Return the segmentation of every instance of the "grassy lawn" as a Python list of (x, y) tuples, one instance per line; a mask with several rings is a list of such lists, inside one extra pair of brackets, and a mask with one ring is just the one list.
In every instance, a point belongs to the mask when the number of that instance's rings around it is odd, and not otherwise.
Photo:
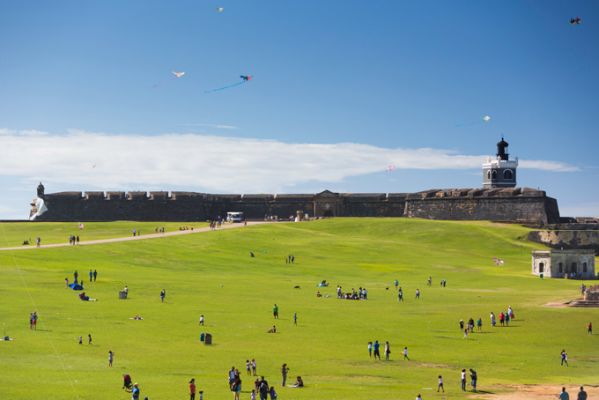
[(43, 244), (68, 243), (69, 235), (78, 235), (82, 241), (132, 236), (133, 228), (142, 235), (154, 233), (156, 228), (164, 227), (167, 232), (174, 231), (184, 226), (197, 228), (207, 226), (207, 223), (197, 222), (184, 223), (180, 222), (151, 222), (117, 221), (115, 222), (84, 222), (84, 229), (79, 229), (79, 223), (32, 222), (0, 223), (0, 247), (13, 247), (22, 245), (24, 240), (30, 240), (30, 245), (35, 246), (36, 237), (40, 237)]
[[(233, 365), (240, 369), (243, 382), (242, 398), (247, 400), (255, 378), (245, 376), (245, 359), (256, 358), (259, 373), (278, 389), (280, 399), (332, 400), (413, 399), (421, 392), (425, 400), (445, 397), (435, 392), (438, 374), (444, 375), (447, 400), (469, 398), (472, 393), (462, 393), (459, 386), (460, 369), (475, 368), (479, 375), (479, 390), (494, 392), (511, 383), (599, 384), (599, 335), (586, 335), (586, 325), (591, 320), (599, 328), (599, 309), (549, 308), (544, 303), (578, 297), (580, 281), (541, 279), (530, 274), (531, 250), (541, 248), (522, 239), (528, 230), (519, 226), (474, 222), (448, 222), (407, 219), (352, 219), (346, 218), (291, 224), (275, 224), (144, 241), (0, 253), (0, 312), (3, 330), (16, 340), (0, 343), (0, 399), (127, 399), (131, 397), (121, 389), (123, 373), (129, 373), (150, 399), (187, 399), (187, 383), (192, 376), (207, 400), (234, 398), (226, 383), (227, 372)], [(69, 233), (77, 234), (77, 224), (2, 224), (0, 242), (22, 241), (23, 235), (40, 235), (54, 241), (66, 241)], [(174, 229), (183, 224), (115, 222), (85, 224), (85, 238), (129, 236), (134, 227), (150, 233), (156, 225)], [(85, 279), (90, 268), (98, 270), (98, 282), (86, 284), (86, 293), (99, 301), (83, 302), (63, 282), (77, 270)], [(366, 343), (375, 340), (391, 342), (391, 361), (369, 360)], [(365, 286), (370, 294), (367, 301), (337, 300), (334, 293), (337, 283), (347, 290)], [(490, 328), (489, 313), (505, 311), (510, 304), (517, 317), (507, 328)], [(290, 366), (290, 380), (300, 374), (307, 386), (302, 389), (280, 388), (280, 366), (285, 362)], [(464, 338), (457, 321), (483, 318), (483, 331)], [(29, 331), (28, 315), (36, 309), (40, 318), (37, 331)], [(205, 347), (199, 340), (200, 331), (214, 334), (214, 345)], [(406, 301), (398, 303), (392, 280), (399, 279)], [(568, 351), (570, 366), (561, 368), (558, 357), (562, 348)], [(326, 297), (316, 298), (317, 283), (325, 278), (332, 285), (319, 291)], [(127, 284), (131, 298), (119, 301), (118, 291)], [(280, 319), (273, 323), (272, 308), (275, 302), (280, 307)], [(115, 352), (114, 367), (107, 367), (108, 350)], [(402, 360), (401, 349), (408, 345), (411, 361)], [(206, 328), (197, 326), (200, 313), (206, 315)], [(160, 303), (159, 292), (164, 287), (167, 293), (165, 304)], [(495, 266), (492, 257), (504, 258), (505, 266)], [(295, 255), (295, 265), (285, 264), (287, 254)], [(422, 291), (421, 300), (414, 300), (416, 287)], [(136, 314), (143, 315), (143, 322), (129, 319)], [(265, 333), (275, 323), (279, 333)], [(93, 345), (87, 345), (87, 333), (93, 336)], [(298, 314), (298, 326), (293, 325), (293, 312)], [(441, 279), (448, 280), (445, 289), (438, 286)], [(434, 282), (429, 288), (426, 282), (429, 274)], [(84, 336), (84, 345), (76, 343), (79, 336)]]

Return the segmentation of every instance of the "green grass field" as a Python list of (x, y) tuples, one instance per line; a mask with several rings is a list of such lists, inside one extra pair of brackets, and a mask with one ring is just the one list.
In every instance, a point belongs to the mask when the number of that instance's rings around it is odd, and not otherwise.
[[(355, 399), (413, 399), (421, 392), (425, 400), (445, 397), (435, 392), (438, 374), (444, 375), (447, 400), (471, 397), (459, 389), (459, 370), (475, 368), (479, 376), (479, 390), (497, 393), (508, 384), (599, 384), (599, 335), (587, 335), (586, 326), (590, 320), (599, 326), (599, 309), (551, 308), (543, 304), (578, 297), (580, 281), (541, 279), (530, 274), (531, 251), (540, 247), (524, 240), (527, 229), (518, 226), (477, 222), (448, 222), (405, 219), (362, 219), (323, 220), (303, 223), (265, 225), (152, 240), (25, 251), (0, 251), (0, 312), (3, 330), (16, 340), (0, 343), (0, 399), (128, 399), (131, 395), (121, 390), (122, 374), (129, 373), (150, 399), (188, 399), (187, 383), (192, 376), (208, 400), (234, 398), (226, 383), (227, 371), (234, 365), (242, 372), (243, 388), (242, 399), (248, 399), (255, 378), (245, 376), (245, 359), (256, 358), (259, 373), (278, 389), (280, 399)], [(0, 225), (0, 244), (35, 235), (43, 228), (59, 242), (77, 226), (73, 224), (44, 224)], [(90, 268), (98, 269), (98, 282), (86, 284), (86, 292), (98, 302), (82, 302), (63, 282), (77, 270), (85, 279)], [(128, 236), (133, 225), (149, 232), (157, 224), (121, 223), (98, 224), (97, 237)], [(376, 340), (391, 342), (391, 361), (369, 360), (366, 343)], [(370, 292), (368, 301), (337, 300), (334, 293), (337, 283), (347, 290), (364, 286)], [(290, 378), (301, 374), (306, 384), (304, 389), (280, 388), (280, 366), (285, 362), (290, 366)], [(505, 311), (511, 304), (517, 317), (507, 328), (490, 328), (489, 313)], [(483, 331), (464, 338), (457, 321), (483, 317)], [(265, 333), (273, 324), (272, 309), (274, 302), (281, 308), (277, 334)], [(37, 331), (30, 331), (27, 317), (36, 309), (40, 318)], [(397, 278), (404, 290), (405, 301), (399, 304), (392, 283)], [(201, 331), (213, 334), (215, 344), (206, 347), (198, 340)], [(560, 367), (559, 356), (562, 347), (568, 351), (570, 367)], [(330, 297), (316, 298), (317, 283), (324, 279), (332, 284), (319, 290)], [(118, 291), (128, 284), (130, 299), (118, 301)], [(77, 344), (78, 336), (93, 335), (93, 345)], [(114, 367), (107, 367), (107, 351), (115, 351)], [(495, 256), (503, 258), (506, 264), (498, 268), (491, 259)], [(200, 313), (206, 315), (206, 328), (197, 326)], [(411, 361), (402, 360), (401, 351), (407, 345)], [(163, 287), (167, 292), (166, 302), (161, 305), (159, 294)], [(295, 255), (295, 265), (285, 264), (287, 254)], [(417, 287), (423, 292), (420, 301), (413, 298)], [(293, 326), (292, 313), (298, 313), (298, 326)], [(447, 288), (438, 287), (441, 279), (447, 279)], [(143, 322), (128, 319), (141, 313)], [(431, 288), (426, 283), (429, 274), (434, 279)]]
[(81, 241), (126, 237), (131, 236), (134, 229), (142, 235), (154, 233), (156, 228), (164, 227), (166, 232), (176, 231), (181, 227), (196, 228), (209, 226), (207, 223), (191, 222), (187, 223), (173, 222), (145, 222), (117, 221), (115, 222), (85, 222), (83, 230), (79, 229), (79, 223), (59, 223), (47, 222), (25, 223), (20, 222), (0, 224), (0, 247), (10, 247), (21, 246), (25, 240), (30, 241), (30, 245), (35, 246), (36, 237), (40, 237), (43, 244), (68, 243), (70, 235), (80, 236)]

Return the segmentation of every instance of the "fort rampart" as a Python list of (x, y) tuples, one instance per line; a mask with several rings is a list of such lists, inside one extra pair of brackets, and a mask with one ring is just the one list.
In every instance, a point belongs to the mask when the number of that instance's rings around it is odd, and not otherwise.
[(559, 223), (559, 212), (556, 200), (547, 196), (544, 191), (526, 188), (505, 188), (500, 189), (455, 189), (431, 190), (415, 193), (380, 193), (360, 194), (324, 192), (316, 194), (253, 194), (249, 195), (233, 194), (211, 194), (188, 192), (65, 192), (42, 195), (48, 210), (35, 220), (42, 221), (100, 221), (123, 220), (154, 221), (202, 221), (224, 215), (229, 211), (243, 211), (247, 219), (263, 219), (266, 215), (287, 218), (300, 211), (313, 217), (413, 217), (444, 220), (483, 220), (543, 224)]

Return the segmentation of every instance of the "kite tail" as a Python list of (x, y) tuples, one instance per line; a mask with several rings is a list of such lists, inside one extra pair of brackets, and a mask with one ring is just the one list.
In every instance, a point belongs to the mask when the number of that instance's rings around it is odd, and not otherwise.
[(247, 82), (247, 81), (243, 80), (245, 81), (237, 82), (237, 83), (222, 87), (210, 90), (205, 91), (204, 93), (210, 93), (220, 91), (238, 86), (239, 86)]

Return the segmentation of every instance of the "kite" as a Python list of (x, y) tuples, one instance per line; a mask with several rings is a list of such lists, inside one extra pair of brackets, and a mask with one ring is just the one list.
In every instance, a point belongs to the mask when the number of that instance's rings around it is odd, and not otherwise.
[[(462, 128), (460, 127), (466, 127), (473, 126), (481, 124), (481, 120), (476, 120), (478, 121), (472, 121), (456, 125), (456, 127)], [(492, 117), (488, 115), (484, 115), (482, 118), (482, 123), (484, 124), (490, 122), (491, 118)]]
[(222, 13), (224, 11), (224, 7), (219, 7), (215, 10), (219, 13)]
[(395, 170), (396, 168), (397, 167), (393, 164), (389, 164), (386, 169), (386, 172), (391, 172)]
[(185, 72), (182, 72), (172, 71), (172, 74), (175, 75), (176, 78), (180, 78), (184, 76), (185, 74)]
[(582, 22), (581, 18), (577, 16), (578, 17), (572, 18), (570, 20), (570, 24), (573, 25), (580, 25)]
[(214, 89), (205, 91), (205, 93), (210, 93), (224, 90), (238, 86), (242, 85), (248, 82), (254, 78), (250, 75), (240, 75), (241, 81), (229, 85)]

